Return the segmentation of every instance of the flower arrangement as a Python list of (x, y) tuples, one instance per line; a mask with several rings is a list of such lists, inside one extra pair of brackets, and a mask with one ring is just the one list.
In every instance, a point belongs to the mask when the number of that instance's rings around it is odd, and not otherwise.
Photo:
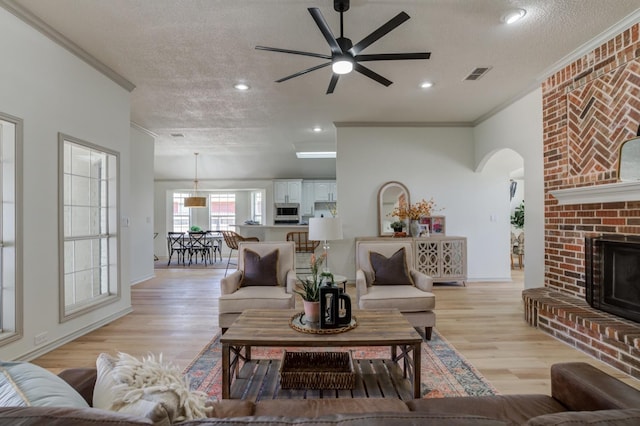
[(407, 207), (408, 206), (399, 206), (394, 208), (392, 212), (387, 215), (393, 217), (397, 217), (401, 220), (407, 219), (412, 220), (417, 220), (421, 218), (421, 217), (430, 216), (432, 212), (436, 210), (436, 204), (432, 197), (428, 202), (424, 199)]
[(298, 277), (298, 279), (301, 283), (302, 287), (302, 291), (294, 290), (294, 292), (300, 295), (304, 301), (313, 302), (318, 302), (320, 299), (320, 292), (319, 294), (320, 287), (324, 280), (328, 279), (333, 283), (333, 274), (330, 273), (320, 272), (320, 268), (326, 258), (325, 253), (318, 257), (313, 254), (311, 256), (310, 263), (311, 275), (304, 278)]

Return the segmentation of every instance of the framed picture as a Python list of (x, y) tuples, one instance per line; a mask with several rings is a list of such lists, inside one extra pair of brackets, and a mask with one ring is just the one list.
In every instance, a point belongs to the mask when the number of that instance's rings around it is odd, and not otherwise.
[(445, 235), (445, 216), (427, 216), (420, 219), (420, 225), (425, 227), (424, 230), (428, 230), (429, 234), (440, 235)]

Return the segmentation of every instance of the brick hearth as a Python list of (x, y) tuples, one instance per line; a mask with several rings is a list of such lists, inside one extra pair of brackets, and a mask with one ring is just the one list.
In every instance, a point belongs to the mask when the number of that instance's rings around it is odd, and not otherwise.
[(547, 288), (535, 288), (522, 291), (525, 310), (525, 318), (528, 323), (580, 350), (636, 378), (640, 379), (640, 324), (622, 319), (613, 315), (594, 309), (585, 301), (574, 296)]

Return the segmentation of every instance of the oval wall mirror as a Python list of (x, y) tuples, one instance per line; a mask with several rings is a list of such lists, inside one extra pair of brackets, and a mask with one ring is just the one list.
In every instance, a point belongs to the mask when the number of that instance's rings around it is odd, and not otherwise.
[(379, 190), (378, 195), (378, 216), (379, 236), (391, 236), (395, 233), (389, 224), (399, 219), (395, 217), (389, 216), (395, 207), (402, 206), (409, 206), (410, 202), (409, 191), (402, 183), (394, 181), (385, 183)]
[(640, 180), (640, 136), (626, 141), (620, 146), (618, 168), (618, 177), (619, 181), (636, 181)]

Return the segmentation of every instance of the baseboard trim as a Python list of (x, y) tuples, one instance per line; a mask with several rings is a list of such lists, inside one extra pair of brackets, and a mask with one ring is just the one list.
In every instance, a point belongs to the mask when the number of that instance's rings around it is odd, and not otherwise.
[(145, 277), (137, 279), (134, 281), (130, 282), (130, 285), (133, 286), (137, 284), (141, 283), (150, 279), (155, 278), (155, 273), (153, 273)]
[(117, 319), (122, 317), (132, 312), (134, 310), (130, 307), (117, 312), (94, 323), (78, 330), (68, 335), (60, 337), (60, 338), (50, 342), (45, 345), (28, 352), (16, 358), (17, 361), (30, 361), (51, 351), (84, 335), (112, 322)]

